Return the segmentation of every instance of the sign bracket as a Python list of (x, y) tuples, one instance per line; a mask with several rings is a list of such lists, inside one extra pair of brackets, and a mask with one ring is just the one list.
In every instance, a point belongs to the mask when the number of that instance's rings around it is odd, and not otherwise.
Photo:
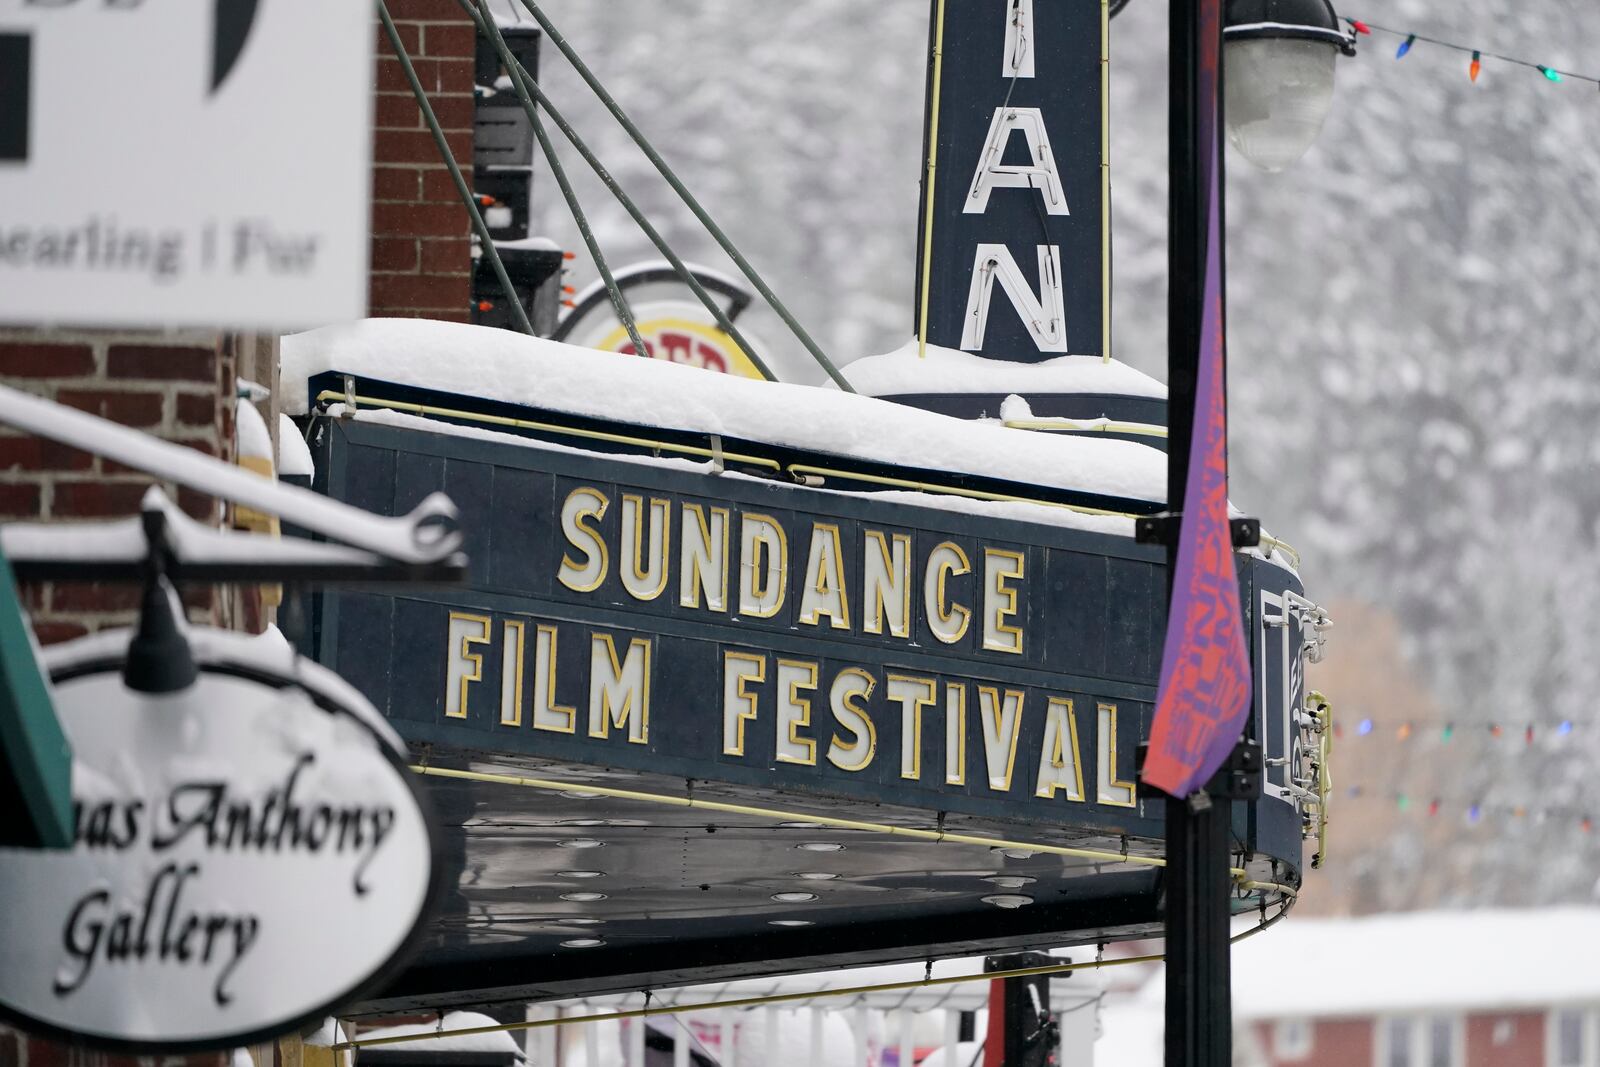
[[(1159, 514), (1137, 517), (1135, 525), (1135, 543), (1170, 547), (1177, 544), (1182, 518), (1182, 512), (1164, 512)], [(1256, 518), (1232, 518), (1229, 523), (1233, 549), (1258, 547), (1262, 540), (1260, 520)]]

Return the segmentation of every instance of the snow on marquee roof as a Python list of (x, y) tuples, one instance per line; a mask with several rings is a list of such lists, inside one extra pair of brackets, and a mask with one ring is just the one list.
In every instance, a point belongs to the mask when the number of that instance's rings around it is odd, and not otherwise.
[[(875, 500), (901, 503), (971, 515), (1004, 518), (1126, 537), (1133, 535), (1133, 520), (1124, 516), (1091, 514), (1029, 502), (991, 501), (952, 495), (911, 491), (887, 490), (872, 494)], [(439, 434), (467, 437), (559, 452), (581, 452), (585, 450), (488, 429), (423, 418), (399, 412), (376, 409), (349, 410), (344, 404), (334, 403), (327, 409), (330, 414), (368, 423), (401, 427)], [(708, 463), (641, 455), (620, 454), (610, 457), (620, 462), (705, 473)], [(739, 472), (725, 472), (722, 477), (736, 480), (750, 478)], [(0, 546), (5, 545), (4, 532), (0, 530)], [(823, 487), (816, 492), (830, 493), (835, 491)], [(1283, 556), (1277, 556), (1275, 561), (1284, 566)]]
[(1166, 399), (1166, 385), (1128, 365), (1094, 356), (1068, 355), (1030, 364), (1003, 362), (928, 344), (925, 357), (920, 356), (915, 338), (893, 352), (860, 359), (845, 366), (841, 372), (861, 393), (872, 396), (965, 392), (988, 394), (1011, 393), (1026, 395), (1053, 394), (1105, 394)]
[[(1593, 947), (1600, 943), (1600, 908), (1561, 907), (1400, 913), (1348, 919), (1290, 919), (1274, 929), (1237, 944), (1232, 955), (1232, 991), (1235, 1017), (1242, 1020), (1379, 1014), (1513, 1010), (1574, 1003), (1600, 1004), (1600, 960)], [(1139, 994), (1139, 1001), (1160, 1004), (1164, 977), (1158, 972)]]
[[(765, 382), (625, 355), (591, 350), (496, 329), (428, 320), (369, 319), (283, 338), (281, 390), (285, 409), (296, 414), (308, 411), (307, 378), (326, 370), (570, 413), (765, 442), (895, 465), (919, 466), (1154, 502), (1165, 497), (1166, 459), (1158, 450), (1126, 441), (1051, 436), (958, 419), (829, 388)], [(1124, 375), (1137, 375), (1131, 369), (1089, 361)]]

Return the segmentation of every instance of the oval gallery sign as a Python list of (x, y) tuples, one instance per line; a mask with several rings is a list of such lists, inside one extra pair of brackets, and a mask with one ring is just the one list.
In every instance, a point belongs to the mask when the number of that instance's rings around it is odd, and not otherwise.
[(366, 701), (324, 668), (283, 655), (205, 662), (199, 638), (243, 651), (257, 642), (201, 630), (191, 636), (201, 661), (198, 681), (179, 693), (153, 695), (128, 690), (120, 674), (126, 636), (103, 635), (74, 643), (105, 654), (84, 658), (65, 645), (49, 653), (58, 715), (74, 749), (75, 845), (65, 852), (0, 850), (0, 1006), (28, 1026), (80, 1041), (133, 1050), (229, 1047), (276, 1035), (323, 1016), (395, 963), (418, 929), (431, 894), (431, 830), (405, 764), (403, 747)]

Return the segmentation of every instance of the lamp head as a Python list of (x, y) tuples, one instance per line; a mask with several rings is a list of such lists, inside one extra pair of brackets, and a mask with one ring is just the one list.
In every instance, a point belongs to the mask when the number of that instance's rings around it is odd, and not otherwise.
[(1330, 0), (1226, 0), (1224, 36), (1225, 89), (1224, 124), (1230, 141), (1251, 163), (1270, 172), (1280, 171), (1301, 157), (1315, 141), (1332, 104), (1336, 60), (1340, 54), (1354, 55), (1354, 38), (1343, 31)]

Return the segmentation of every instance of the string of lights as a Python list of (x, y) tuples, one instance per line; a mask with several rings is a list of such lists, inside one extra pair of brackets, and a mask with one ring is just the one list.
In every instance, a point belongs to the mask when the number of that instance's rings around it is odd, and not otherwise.
[(1378, 24), (1353, 18), (1343, 19), (1357, 35), (1384, 34), (1400, 40), (1394, 58), (1401, 61), (1420, 44), (1446, 49), (1470, 57), (1466, 70), (1469, 80), (1476, 83), (1483, 70), (1486, 59), (1536, 72), (1549, 82), (1558, 83), (1566, 80), (1587, 82), (1600, 87), (1600, 77), (1560, 69), (1552, 65), (1533, 62), (1480, 47), (1459, 44), (1424, 34), (1395, 29)]
[(1410, 793), (1392, 790), (1375, 790), (1360, 786), (1350, 786), (1343, 790), (1345, 801), (1380, 802), (1393, 805), (1400, 813), (1424, 815), (1432, 819), (1445, 813), (1458, 814), (1470, 825), (1476, 825), (1486, 818), (1497, 816), (1515, 819), (1532, 818), (1575, 821), (1584, 833), (1592, 833), (1594, 828), (1593, 806), (1569, 804), (1532, 804), (1491, 802), (1482, 798), (1466, 798)]
[(1464, 736), (1488, 737), (1491, 741), (1520, 740), (1527, 745), (1532, 745), (1541, 738), (1568, 739), (1579, 727), (1570, 719), (1525, 722), (1427, 723), (1415, 723), (1411, 721), (1387, 722), (1364, 717), (1349, 725), (1337, 720), (1333, 723), (1334, 738), (1377, 739), (1407, 743), (1431, 739), (1444, 745)]

